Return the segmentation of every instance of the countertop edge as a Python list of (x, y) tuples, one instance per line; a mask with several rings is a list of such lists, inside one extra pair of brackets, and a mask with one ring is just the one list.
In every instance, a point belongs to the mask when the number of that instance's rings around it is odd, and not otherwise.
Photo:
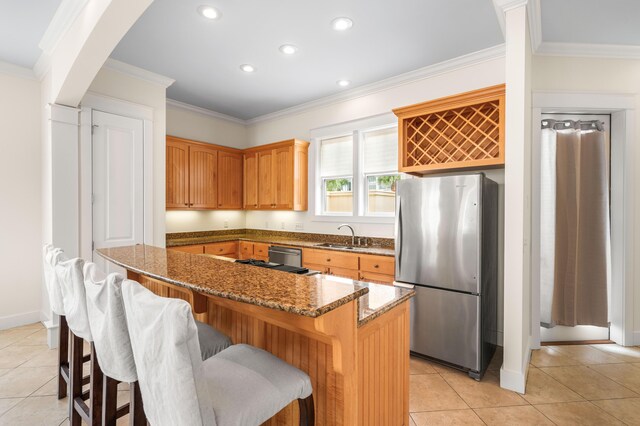
[(358, 327), (364, 326), (364, 325), (386, 313), (390, 311), (397, 306), (404, 302), (409, 300), (415, 296), (415, 290), (410, 290), (412, 291), (408, 292), (401, 297), (389, 303), (382, 306), (375, 311), (364, 318), (358, 320)]

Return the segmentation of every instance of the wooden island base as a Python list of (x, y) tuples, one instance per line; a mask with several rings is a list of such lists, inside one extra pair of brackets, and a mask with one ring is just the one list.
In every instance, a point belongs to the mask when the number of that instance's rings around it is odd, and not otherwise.
[[(354, 300), (316, 318), (309, 317), (203, 294), (129, 271), (128, 277), (139, 282), (158, 295), (183, 299), (190, 303), (197, 319), (211, 325), (231, 337), (233, 343), (246, 343), (263, 349), (308, 373), (312, 381), (317, 425), (387, 425), (396, 426), (409, 425), (409, 301), (404, 302), (362, 325), (358, 325), (358, 301)], [(270, 425), (298, 425), (298, 405), (295, 401), (265, 424)]]

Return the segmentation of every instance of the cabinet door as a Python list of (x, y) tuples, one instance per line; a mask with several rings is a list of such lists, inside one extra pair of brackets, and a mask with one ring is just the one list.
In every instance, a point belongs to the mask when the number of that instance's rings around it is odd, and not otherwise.
[(273, 158), (274, 204), (274, 209), (293, 209), (293, 187), (294, 183), (293, 150), (293, 145), (288, 147), (278, 148), (273, 150)]
[(269, 259), (269, 255), (268, 251), (269, 251), (270, 244), (264, 243), (254, 243), (254, 258), (259, 260), (263, 260), (267, 261)]
[(218, 151), (212, 148), (205, 147), (198, 145), (191, 145), (189, 149), (190, 175), (190, 199), (189, 203), (191, 208), (204, 209), (213, 209), (217, 208), (217, 157)]
[(239, 244), (239, 258), (242, 259), (249, 259), (253, 258), (254, 250), (254, 244), (250, 242), (244, 241), (240, 241)]
[(263, 209), (273, 209), (275, 204), (274, 199), (273, 158), (273, 150), (269, 150), (265, 151), (257, 152), (258, 160), (258, 208)]
[(166, 149), (166, 208), (179, 208), (184, 209), (189, 208), (189, 145), (182, 142), (173, 141), (168, 138)]
[(257, 153), (244, 154), (244, 209), (258, 209), (258, 157)]
[(329, 274), (332, 275), (339, 277), (347, 278), (355, 280), (359, 280), (359, 272), (356, 270), (349, 269), (343, 268), (339, 268), (331, 266), (330, 268), (329, 266)]
[(207, 254), (217, 255), (231, 257), (237, 257), (238, 246), (238, 242), (232, 241), (233, 242), (212, 243), (204, 245), (204, 253)]
[(381, 274), (363, 271), (360, 271), (359, 276), (359, 280), (365, 282), (381, 284), (385, 284), (392, 285), (394, 281), (394, 275)]
[(305, 249), (303, 252), (303, 257), (306, 262), (319, 265), (324, 265), (333, 269), (334, 267), (342, 269), (350, 269), (358, 272), (358, 256), (354, 254), (330, 250)]
[(218, 151), (218, 208), (223, 209), (242, 209), (242, 154), (223, 151)]
[(360, 258), (360, 270), (364, 272), (370, 272), (376, 274), (381, 274), (394, 276), (395, 272), (395, 258), (391, 256), (362, 255), (361, 255)]

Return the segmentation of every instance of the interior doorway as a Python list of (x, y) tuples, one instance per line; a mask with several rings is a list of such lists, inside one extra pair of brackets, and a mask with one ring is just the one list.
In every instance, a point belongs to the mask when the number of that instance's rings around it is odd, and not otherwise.
[[(540, 287), (540, 339), (542, 343), (610, 341), (611, 284), (611, 229), (610, 204), (611, 182), (610, 176), (611, 162), (611, 116), (607, 114), (542, 114), (542, 133), (540, 153)], [(600, 238), (594, 238), (593, 230), (584, 231), (585, 227), (601, 227)], [(580, 270), (589, 271), (598, 277), (578, 277)], [(579, 313), (579, 309), (600, 310), (601, 314)], [(599, 147), (590, 153), (580, 150), (589, 145), (595, 148), (594, 142)], [(590, 298), (590, 309), (586, 308), (589, 302), (580, 307), (580, 299)], [(599, 172), (595, 162), (601, 165)], [(592, 321), (595, 325), (583, 325)], [(576, 193), (576, 199), (570, 199)]]
[[(140, 244), (144, 243), (144, 129), (143, 120), (94, 110), (92, 114), (92, 251), (97, 249)], [(123, 272), (122, 268), (117, 267), (93, 252), (93, 260), (105, 272)]]

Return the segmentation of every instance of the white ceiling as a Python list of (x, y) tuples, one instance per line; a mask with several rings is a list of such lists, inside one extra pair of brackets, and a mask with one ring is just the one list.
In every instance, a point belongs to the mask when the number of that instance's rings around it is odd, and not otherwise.
[[(343, 91), (335, 82), (340, 79), (352, 80), (352, 88), (503, 43), (503, 39), (491, 0), (321, 0), (156, 0), (119, 44), (112, 55), (115, 59), (176, 79), (167, 92), (169, 98), (244, 119), (248, 119)], [(209, 4), (222, 11), (222, 17), (214, 21), (205, 20), (195, 11), (200, 4)], [(332, 30), (330, 24), (333, 18), (347, 15), (355, 22), (351, 29), (342, 33)], [(278, 49), (284, 42), (297, 45), (300, 51), (292, 57), (285, 57)], [(253, 74), (242, 73), (238, 67), (244, 63), (252, 63), (258, 70)]]
[(0, 0), (0, 60), (24, 67), (33, 68), (41, 53), (38, 45), (54, 14), (62, 0)]
[(541, 0), (542, 30), (542, 40), (548, 42), (600, 44), (625, 45), (640, 45), (640, 0)]
[[(349, 79), (353, 88), (503, 43), (492, 0), (156, 0), (112, 53), (113, 58), (177, 80), (168, 90), (169, 98), (243, 119), (248, 119), (348, 90), (337, 86), (336, 80)], [(640, 46), (640, 0), (540, 0), (542, 42)], [(0, 60), (32, 69), (42, 52), (38, 45), (62, 0), (0, 0)], [(330, 21), (338, 16), (348, 16), (354, 20), (354, 28), (343, 33), (332, 31)], [(207, 21), (195, 11), (201, 4), (210, 4), (222, 12), (221, 20)], [(277, 48), (284, 43), (293, 43), (300, 49), (296, 55), (286, 58)], [(239, 70), (239, 64), (250, 63), (257, 67), (257, 73), (247, 75)]]

